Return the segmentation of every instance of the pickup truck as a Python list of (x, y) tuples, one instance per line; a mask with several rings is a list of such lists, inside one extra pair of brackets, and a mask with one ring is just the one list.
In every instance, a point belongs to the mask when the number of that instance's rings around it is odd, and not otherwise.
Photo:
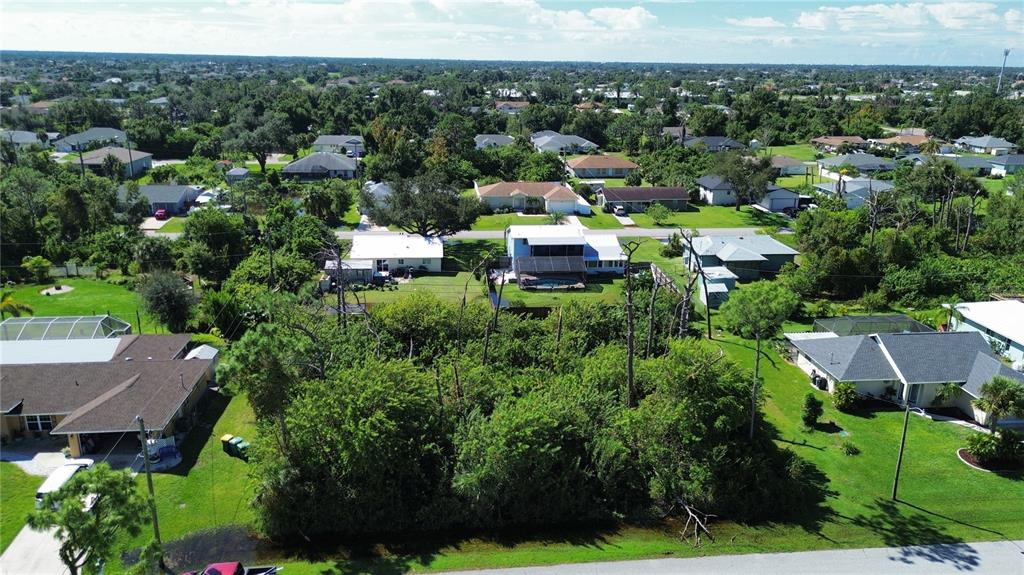
[(222, 562), (210, 564), (200, 571), (190, 571), (181, 575), (277, 575), (283, 568), (275, 566), (244, 567), (241, 562), (234, 562)]

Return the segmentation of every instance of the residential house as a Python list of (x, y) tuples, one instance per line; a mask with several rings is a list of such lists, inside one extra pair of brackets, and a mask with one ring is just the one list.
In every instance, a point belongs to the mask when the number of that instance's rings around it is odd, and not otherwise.
[(971, 331), (980, 332), (990, 344), (997, 341), (996, 346), (1005, 348), (1003, 354), (1017, 366), (1024, 366), (1024, 301), (1016, 300), (996, 300), (981, 302), (968, 302), (956, 304), (951, 329), (958, 332)]
[(699, 282), (700, 297), (705, 304), (715, 308), (728, 298), (728, 292), (735, 287), (736, 280), (754, 280), (766, 276), (774, 278), (783, 265), (792, 261), (799, 252), (766, 235), (755, 234), (740, 236), (699, 236), (692, 239), (693, 253), (686, 251), (683, 255), (684, 264), (691, 270), (701, 269), (708, 280), (708, 290), (705, 294), (703, 282)]
[(661, 204), (674, 211), (685, 211), (688, 203), (688, 194), (684, 187), (673, 187), (657, 186), (651, 187), (629, 186), (627, 187), (603, 187), (596, 193), (598, 205), (603, 207), (610, 206), (621, 206), (628, 212), (643, 212), (654, 203)]
[(312, 148), (313, 152), (324, 152), (345, 155), (351, 157), (363, 157), (365, 154), (365, 145), (363, 137), (358, 135), (320, 135), (314, 142)]
[(705, 203), (712, 206), (735, 205), (737, 201), (732, 192), (732, 185), (719, 176), (715, 175), (707, 175), (700, 178), (696, 181), (700, 198)]
[(799, 208), (800, 195), (793, 191), (773, 184), (769, 184), (763, 196), (753, 204), (771, 212), (786, 212), (792, 214), (796, 212)]
[(635, 170), (639, 168), (637, 164), (626, 158), (615, 155), (587, 155), (567, 160), (566, 165), (572, 176), (579, 178), (598, 178), (603, 177), (626, 178)]
[(520, 287), (575, 287), (579, 284), (585, 284), (585, 275), (606, 273), (621, 274), (625, 269), (626, 257), (616, 235), (591, 231), (576, 225), (512, 225), (505, 230), (506, 249)]
[(811, 144), (815, 147), (823, 151), (835, 153), (841, 148), (864, 149), (868, 148), (868, 142), (859, 136), (836, 136), (822, 136), (811, 139)]
[[(817, 160), (819, 168), (819, 173), (822, 177), (836, 180), (840, 178), (840, 168), (848, 166), (856, 169), (859, 174), (871, 174), (886, 171), (890, 171), (895, 168), (895, 162), (866, 153), (856, 153), (852, 154), (845, 154)], [(858, 175), (842, 175), (843, 179), (853, 179)]]
[(147, 104), (161, 108), (166, 108), (170, 106), (170, 102), (168, 97), (163, 96), (148, 100)]
[(905, 314), (889, 314), (887, 315), (863, 315), (822, 318), (816, 319), (811, 329), (815, 333), (827, 333), (836, 336), (861, 335), (867, 335), (875, 333), (928, 333), (937, 331)]
[(500, 147), (510, 145), (514, 143), (514, 137), (502, 134), (479, 134), (474, 137), (476, 149), (480, 150), (495, 147)]
[[(921, 407), (954, 406), (979, 423), (985, 423), (988, 415), (976, 407), (973, 401), (981, 396), (981, 387), (997, 374), (1024, 383), (1024, 375), (1005, 366), (993, 352), (984, 337), (978, 332), (927, 332), (921, 333), (882, 333), (866, 335), (837, 336), (827, 333), (803, 334), (785, 334), (795, 351), (793, 359), (798, 367), (813, 377), (825, 378), (829, 392), (833, 392), (838, 383), (851, 383), (862, 396), (893, 397), (898, 401)], [(950, 401), (935, 403), (939, 388), (948, 383), (958, 384), (961, 392)], [(1012, 424), (1018, 421), (1008, 417), (1003, 423)]]
[(603, 106), (598, 102), (588, 100), (575, 105), (575, 108), (580, 111), (600, 111)]
[(714, 152), (746, 149), (743, 144), (730, 138), (722, 136), (702, 136), (698, 137), (685, 137), (683, 144), (686, 147), (704, 146), (709, 152)]
[(124, 165), (123, 176), (127, 178), (137, 178), (152, 167), (152, 154), (143, 151), (117, 147), (104, 147), (95, 150), (83, 153), (79, 162), (94, 171), (101, 172), (108, 157), (114, 157)]
[[(158, 209), (164, 209), (170, 215), (186, 215), (188, 205), (196, 201), (203, 190), (202, 186), (192, 185), (148, 184), (139, 186), (139, 193), (148, 200), (150, 207), (150, 214), (154, 214)], [(118, 202), (123, 206), (127, 197), (127, 186), (121, 185), (117, 191)]]
[(332, 178), (354, 179), (358, 163), (352, 158), (335, 153), (325, 152), (315, 152), (293, 161), (284, 167), (282, 171), (284, 178), (297, 178), (304, 181)]
[[(147, 434), (152, 438), (171, 438), (183, 431), (194, 416), (212, 377), (215, 359), (187, 359), (192, 334), (158, 335), (133, 335), (128, 329), (108, 330), (109, 323), (125, 323), (106, 316), (50, 318), (31, 317), (11, 318), (0, 324), (0, 365), (3, 373), (0, 391), (0, 434), (6, 440), (29, 434), (66, 436), (71, 457), (76, 457), (112, 448), (124, 435), (138, 433), (139, 425), (136, 416), (142, 416)], [(67, 333), (63, 338), (54, 332)]]
[(225, 171), (225, 179), (227, 183), (232, 184), (241, 182), (247, 179), (250, 173), (247, 167), (236, 167)]
[(770, 159), (772, 167), (779, 176), (798, 175), (805, 175), (808, 171), (808, 165), (803, 162), (787, 156), (779, 155), (772, 155)]
[(18, 130), (4, 130), (0, 132), (0, 141), (6, 142), (18, 148), (41, 147), (45, 147), (48, 143), (48, 137), (46, 142), (40, 140), (36, 133), (28, 131)]
[(1009, 154), (997, 156), (990, 161), (991, 167), (991, 175), (1006, 177), (1004, 176), (1015, 174), (1024, 169), (1024, 154)]
[(814, 186), (820, 193), (835, 197), (841, 197), (846, 200), (847, 209), (856, 209), (868, 201), (872, 194), (893, 189), (894, 185), (888, 181), (865, 178), (854, 178), (841, 183), (837, 182), (821, 183)]
[(572, 190), (559, 182), (503, 182), (482, 186), (474, 181), (474, 187), (477, 197), (492, 210), (503, 209), (524, 212), (537, 212), (574, 214), (578, 213), (586, 215), (590, 213), (590, 206)]
[(899, 134), (894, 136), (886, 138), (872, 138), (868, 140), (870, 147), (874, 149), (887, 150), (899, 154), (917, 153), (926, 142), (930, 141), (930, 138), (925, 135)]
[(991, 174), (993, 167), (993, 162), (1001, 157), (989, 158), (974, 156), (963, 156), (948, 154), (935, 155), (917, 154), (911, 154), (902, 157), (898, 157), (897, 160), (910, 162), (914, 166), (924, 165), (930, 161), (944, 161), (949, 162), (961, 169), (969, 172), (977, 176), (985, 176)]
[(374, 276), (401, 276), (411, 271), (440, 272), (444, 255), (443, 238), (403, 233), (374, 233), (357, 234), (353, 237), (348, 262), (364, 262), (360, 265), (372, 263)]
[[(392, 192), (392, 188), (390, 184), (386, 182), (378, 182), (370, 180), (365, 182), (362, 188), (363, 195), (369, 198), (375, 203), (384, 201), (389, 198)], [(359, 212), (365, 215), (368, 211), (368, 206), (364, 206), (364, 202), (359, 201)]]
[(594, 143), (579, 136), (573, 135), (565, 135), (549, 130), (532, 133), (530, 139), (533, 145), (538, 152), (555, 152), (561, 154), (573, 154), (595, 152), (598, 150), (598, 146)]
[(686, 125), (682, 126), (675, 126), (663, 127), (662, 132), (663, 136), (669, 139), (672, 143), (683, 144), (688, 137)]
[(521, 101), (497, 101), (495, 104), (495, 109), (499, 112), (505, 114), (514, 115), (519, 113), (523, 109), (529, 105), (529, 102)]
[(83, 132), (66, 136), (53, 142), (54, 151), (64, 153), (83, 151), (96, 146), (123, 146), (128, 140), (125, 132), (114, 128), (94, 127)]
[(1017, 145), (1004, 139), (989, 135), (985, 135), (978, 137), (965, 136), (957, 139), (954, 143), (958, 148), (975, 153), (995, 155), (1001, 155), (1012, 154), (1018, 149)]

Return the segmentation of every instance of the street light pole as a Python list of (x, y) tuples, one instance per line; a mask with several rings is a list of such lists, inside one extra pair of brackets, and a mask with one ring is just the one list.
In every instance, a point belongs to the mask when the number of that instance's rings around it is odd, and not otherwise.
[[(149, 448), (142, 416), (136, 416), (136, 420), (139, 425), (139, 435), (143, 448), (143, 454), (144, 466), (147, 479), (149, 495), (149, 501), (152, 517), (155, 541), (158, 545), (162, 545), (158, 521), (157, 509), (156, 505), (149, 458)], [(163, 566), (163, 561), (161, 557), (161, 566)]]
[(897, 496), (899, 480), (906, 440), (909, 421), (910, 407), (909, 400), (905, 405), (905, 414), (903, 428), (898, 457), (891, 497), (893, 501), (898, 500)]

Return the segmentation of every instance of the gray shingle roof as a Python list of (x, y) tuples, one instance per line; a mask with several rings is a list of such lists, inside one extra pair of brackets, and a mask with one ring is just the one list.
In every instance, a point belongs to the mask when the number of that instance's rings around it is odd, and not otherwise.
[(493, 146), (502, 146), (511, 144), (514, 142), (514, 138), (510, 136), (502, 134), (479, 134), (474, 137), (475, 144), (480, 147)]
[(844, 154), (833, 157), (819, 160), (820, 165), (826, 167), (838, 167), (844, 165), (849, 165), (861, 170), (875, 171), (878, 170), (892, 170), (895, 166), (893, 161), (883, 158), (877, 157), (871, 154)]
[(733, 187), (722, 178), (716, 175), (706, 175), (695, 181), (700, 186), (710, 190), (729, 190)]
[(897, 375), (884, 356), (879, 346), (869, 336), (856, 335), (843, 337), (816, 339), (796, 340), (792, 342), (801, 352), (839, 381), (876, 381), (897, 380)]
[(356, 160), (337, 154), (325, 152), (316, 152), (294, 161), (283, 168), (283, 173), (288, 174), (323, 174), (329, 171), (355, 171), (356, 167)]
[(93, 127), (83, 132), (67, 136), (58, 140), (54, 144), (65, 144), (77, 146), (89, 143), (95, 141), (115, 141), (123, 143), (127, 139), (125, 132), (114, 128), (98, 127)]
[(1024, 383), (1024, 375), (1007, 367), (998, 359), (982, 352), (978, 352), (967, 378), (962, 388), (975, 397), (981, 397), (981, 386), (990, 381), (994, 376), (999, 375)]
[(1013, 148), (1017, 145), (1002, 138), (989, 135), (983, 136), (975, 137), (967, 136), (957, 139), (956, 143), (964, 144), (972, 147), (987, 148)]
[(17, 130), (9, 131), (5, 130), (0, 133), (0, 139), (6, 142), (21, 145), (31, 145), (29, 144), (41, 145), (40, 141), (37, 137), (35, 133), (22, 130)]
[(700, 236), (693, 239), (693, 247), (697, 254), (702, 256), (709, 255), (718, 255), (731, 246), (730, 253), (734, 252), (737, 247), (761, 256), (776, 255), (795, 255), (799, 252), (767, 235), (759, 234), (752, 234), (743, 236)]
[(963, 382), (967, 380), (978, 353), (992, 354), (990, 346), (979, 332), (934, 332), (936, 333), (878, 334), (879, 342), (883, 345), (904, 378), (909, 383), (926, 383)]
[(321, 135), (314, 141), (314, 145), (334, 145), (338, 146), (355, 145), (362, 146), (364, 143), (362, 136), (356, 135)]
[(993, 165), (1008, 166), (1015, 166), (1024, 165), (1024, 154), (1015, 154), (1013, 155), (1007, 155), (997, 156), (988, 161)]
[[(139, 186), (140, 193), (143, 197), (147, 198), (150, 203), (177, 203), (183, 200), (190, 188), (188, 185), (150, 184)], [(117, 190), (118, 200), (123, 202), (127, 196), (127, 189), (123, 184)]]

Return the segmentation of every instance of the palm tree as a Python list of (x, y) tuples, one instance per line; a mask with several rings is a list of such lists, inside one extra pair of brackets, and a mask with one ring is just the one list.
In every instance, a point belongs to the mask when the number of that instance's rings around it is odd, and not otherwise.
[(940, 147), (938, 141), (934, 139), (928, 139), (921, 144), (919, 148), (922, 153), (928, 155), (933, 155), (938, 153)]
[(951, 401), (957, 397), (962, 391), (960, 384), (953, 382), (948, 382), (939, 386), (936, 390), (935, 396), (932, 404), (938, 406)]
[(21, 303), (15, 300), (13, 291), (3, 291), (0, 300), (0, 320), (4, 319), (7, 313), (14, 317), (19, 317), (23, 314), (33, 314), (32, 308), (26, 304)]
[(1004, 376), (996, 375), (989, 382), (982, 385), (980, 389), (982, 396), (972, 402), (976, 407), (986, 413), (988, 417), (987, 424), (990, 430), (995, 430), (999, 420), (1005, 417), (1024, 415), (1024, 385)]
[(557, 212), (557, 211), (549, 214), (547, 218), (549, 224), (556, 225), (560, 225), (565, 223), (568, 217), (562, 212)]

